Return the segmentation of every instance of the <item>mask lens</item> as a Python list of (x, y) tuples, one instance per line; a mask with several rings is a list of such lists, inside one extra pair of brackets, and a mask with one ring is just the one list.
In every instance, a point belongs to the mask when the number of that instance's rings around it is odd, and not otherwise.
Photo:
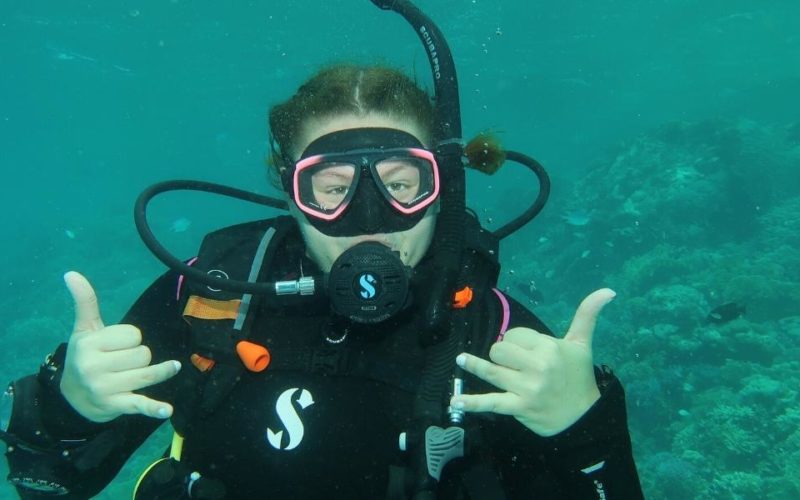
[(309, 208), (326, 213), (334, 212), (346, 202), (352, 196), (352, 188), (356, 180), (357, 170), (353, 164), (339, 162), (323, 162), (303, 171), (298, 180), (299, 186), (300, 201)]
[(393, 157), (378, 161), (375, 165), (375, 172), (379, 177), (384, 191), (387, 196), (398, 203), (401, 207), (409, 209), (429, 199), (436, 194), (435, 171), (433, 164), (428, 159), (412, 156), (405, 157)]

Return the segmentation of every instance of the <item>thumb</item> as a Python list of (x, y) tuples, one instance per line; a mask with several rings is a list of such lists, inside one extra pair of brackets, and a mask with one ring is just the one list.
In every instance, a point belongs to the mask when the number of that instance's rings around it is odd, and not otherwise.
[(89, 331), (95, 331), (104, 328), (103, 322), (100, 316), (98, 301), (94, 290), (91, 285), (85, 277), (79, 273), (71, 271), (64, 274), (64, 279), (67, 287), (74, 301), (75, 320), (73, 333)]
[(566, 340), (583, 344), (591, 348), (592, 342), (592, 338), (596, 323), (597, 317), (604, 306), (608, 304), (616, 295), (614, 291), (608, 288), (604, 288), (595, 291), (590, 294), (582, 301), (577, 310), (567, 333), (564, 338)]

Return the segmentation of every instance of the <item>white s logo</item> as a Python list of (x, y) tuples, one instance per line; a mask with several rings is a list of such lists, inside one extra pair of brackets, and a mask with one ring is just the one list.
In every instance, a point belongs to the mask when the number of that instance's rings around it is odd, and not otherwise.
[[(276, 404), (276, 411), (283, 425), (289, 434), (289, 444), (284, 448), (281, 447), (281, 443), (283, 434), (283, 430), (276, 432), (267, 427), (267, 438), (269, 443), (276, 449), (292, 450), (298, 446), (302, 440), (304, 435), (304, 427), (300, 418), (294, 407), (292, 399), (296, 392), (301, 391), (297, 387), (284, 391), (279, 397)], [(312, 396), (307, 390), (303, 389), (297, 402), (303, 410), (314, 403)]]

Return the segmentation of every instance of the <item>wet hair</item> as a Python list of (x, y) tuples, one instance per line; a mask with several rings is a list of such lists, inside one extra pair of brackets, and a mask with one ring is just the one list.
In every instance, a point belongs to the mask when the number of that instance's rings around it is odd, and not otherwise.
[(288, 166), (289, 156), (294, 150), (299, 135), (310, 120), (323, 120), (329, 117), (351, 114), (362, 116), (372, 113), (384, 115), (400, 121), (407, 121), (418, 126), (427, 137), (419, 138), (426, 143), (430, 141), (434, 122), (434, 107), (428, 94), (402, 72), (386, 66), (374, 65), (337, 64), (323, 69), (306, 81), (290, 99), (271, 108), (269, 112), (269, 120), (271, 151), (268, 160), (271, 181), (276, 187), (280, 186), (280, 172)]

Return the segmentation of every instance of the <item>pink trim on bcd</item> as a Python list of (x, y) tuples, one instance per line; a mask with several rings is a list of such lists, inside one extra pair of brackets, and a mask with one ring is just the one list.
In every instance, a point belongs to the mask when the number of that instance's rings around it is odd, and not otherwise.
[[(183, 274), (178, 277), (176, 293), (176, 300), (180, 301), (180, 296), (183, 283), (185, 278)], [(197, 260), (199, 258), (195, 257), (191, 259), (185, 263), (190, 266), (194, 264)]]
[(501, 303), (503, 310), (503, 318), (499, 334), (497, 338), (496, 342), (502, 341), (508, 327), (510, 319), (510, 309), (508, 301), (506, 297), (496, 288), (491, 288), (498, 297)]

